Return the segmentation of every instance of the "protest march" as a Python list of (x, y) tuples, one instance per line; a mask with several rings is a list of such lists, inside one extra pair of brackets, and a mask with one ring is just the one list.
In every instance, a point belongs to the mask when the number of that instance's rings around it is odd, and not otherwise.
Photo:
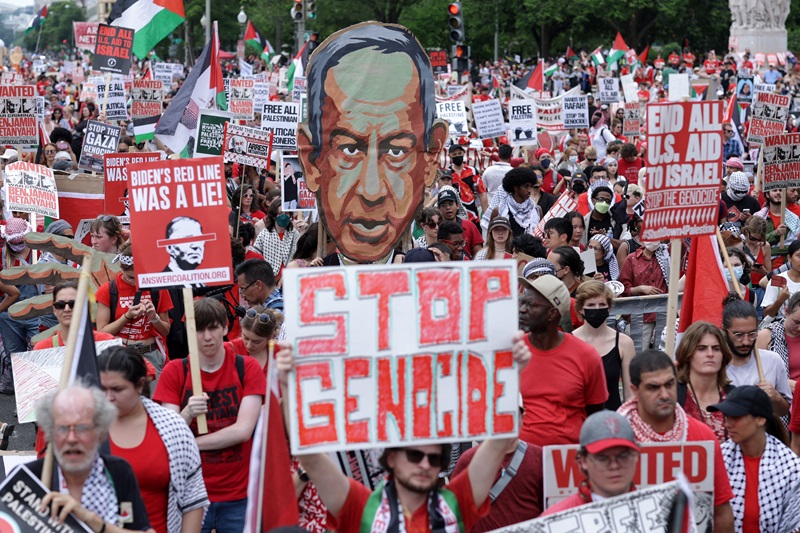
[(60, 2), (36, 2), (27, 32), (0, 48), (0, 532), (59, 532), (279, 533), (788, 532), (800, 532), (800, 407), (792, 400), (800, 374), (800, 63), (791, 51), (789, 1), (730, 2), (731, 28), (726, 50), (663, 44), (650, 30), (623, 32), (598, 24), (591, 40), (571, 38), (563, 55), (544, 43), (523, 51), (496, 26), (494, 54), (466, 37), (484, 20), (454, 0), (446, 11), (451, 47), (442, 47), (398, 14), (382, 22), (369, 15), (325, 31), (314, 0), (294, 0), (291, 29), (278, 20), (275, 47), (255, 26), (265, 20), (250, 1), (233, 20), (217, 20), (222, 6), (207, 6), (200, 26), (192, 26), (197, 7), (181, 0), (114, 0), (101, 15), (72, 21), (61, 47), (50, 44)]

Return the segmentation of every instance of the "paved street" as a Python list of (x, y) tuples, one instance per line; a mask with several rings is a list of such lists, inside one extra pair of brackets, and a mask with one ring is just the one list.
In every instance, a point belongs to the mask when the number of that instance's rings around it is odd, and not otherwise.
[(16, 428), (10, 439), (8, 450), (13, 450), (17, 451), (26, 450), (33, 450), (35, 441), (35, 432), (33, 424), (18, 425), (15, 413), (16, 406), (15, 403), (15, 397), (11, 395), (0, 394), (0, 419), (4, 422), (16, 425)]

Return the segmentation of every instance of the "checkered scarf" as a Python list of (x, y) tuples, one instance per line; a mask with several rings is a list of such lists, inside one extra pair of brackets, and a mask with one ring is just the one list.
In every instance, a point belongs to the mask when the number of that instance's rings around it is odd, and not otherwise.
[[(83, 485), (81, 500), (82, 507), (98, 515), (105, 521), (112, 524), (118, 524), (119, 512), (119, 503), (110, 476), (106, 474), (105, 466), (101, 456), (97, 453), (90, 472)], [(58, 470), (60, 492), (69, 494), (69, 489), (59, 465)]]
[(688, 429), (687, 415), (683, 409), (679, 404), (675, 404), (675, 415), (673, 427), (664, 434), (660, 434), (654, 431), (650, 425), (642, 419), (638, 411), (638, 400), (633, 396), (616, 411), (627, 418), (634, 432), (637, 442), (685, 442), (687, 437)]
[(259, 233), (253, 245), (254, 249), (263, 256), (266, 261), (270, 264), (277, 279), (283, 267), (291, 261), (296, 251), (296, 245), (299, 238), (299, 234), (296, 230), (287, 228), (284, 233), (282, 240), (276, 231), (265, 229)]
[(600, 234), (596, 234), (589, 240), (598, 242), (602, 245), (604, 252), (604, 260), (609, 266), (609, 273), (611, 280), (616, 281), (619, 276), (619, 265), (610, 240), (606, 235)]
[[(773, 436), (767, 434), (766, 447), (759, 463), (758, 480), (759, 525), (761, 531), (779, 533), (788, 533), (796, 531), (800, 528), (800, 458)], [(744, 516), (746, 476), (741, 447), (729, 439), (720, 446), (734, 495), (731, 505), (735, 521), (735, 531), (741, 531)]]

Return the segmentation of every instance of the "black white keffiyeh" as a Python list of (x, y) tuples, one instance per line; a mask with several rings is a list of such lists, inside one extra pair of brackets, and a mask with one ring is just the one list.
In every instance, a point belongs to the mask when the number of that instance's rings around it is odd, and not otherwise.
[(667, 286), (669, 286), (670, 270), (670, 255), (668, 246), (662, 243), (656, 251), (655, 250), (655, 255), (660, 268), (661, 268), (664, 279)]
[(539, 211), (534, 201), (530, 198), (521, 203), (517, 203), (511, 194), (499, 188), (495, 193), (481, 219), (481, 228), (488, 231), (489, 222), (494, 209), (497, 208), (499, 216), (507, 218), (514, 218), (517, 224), (525, 229), (525, 233), (532, 233), (534, 228), (538, 225), (540, 218)]
[(609, 266), (609, 274), (612, 281), (616, 281), (619, 277), (619, 265), (610, 240), (606, 235), (600, 234), (596, 234), (589, 240), (598, 242), (603, 246), (604, 254), (604, 260)]
[[(98, 453), (89, 475), (84, 483), (81, 498), (81, 506), (99, 516), (107, 523), (118, 524), (119, 512), (119, 505), (115, 490), (109, 476), (106, 474), (104, 462)], [(59, 465), (58, 470), (60, 492), (69, 494), (69, 489)]]
[[(787, 533), (797, 531), (800, 526), (800, 458), (774, 437), (767, 434), (766, 447), (759, 464), (758, 481), (759, 526), (761, 531), (775, 533)], [(734, 495), (731, 505), (735, 521), (735, 531), (741, 531), (744, 514), (746, 476), (741, 448), (729, 439), (720, 446)]]
[(277, 231), (266, 229), (259, 233), (253, 245), (254, 249), (263, 256), (272, 268), (275, 275), (277, 276), (281, 269), (292, 260), (296, 251), (296, 245), (299, 238), (299, 233), (295, 230), (286, 228), (282, 240)]

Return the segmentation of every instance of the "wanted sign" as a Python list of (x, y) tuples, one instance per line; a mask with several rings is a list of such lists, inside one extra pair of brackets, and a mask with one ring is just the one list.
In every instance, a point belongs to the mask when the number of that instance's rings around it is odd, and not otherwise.
[(264, 105), (262, 113), (262, 130), (273, 134), (273, 149), (280, 150), (288, 150), (292, 151), (297, 150), (296, 139), (300, 108), (299, 104), (291, 102), (270, 102)]
[(619, 78), (598, 78), (599, 96), (598, 94), (599, 100), (603, 103), (614, 103), (620, 101), (620, 93)]
[(104, 213), (113, 214), (118, 217), (129, 217), (130, 213), (128, 193), (128, 179), (129, 167), (134, 164), (161, 160), (161, 152), (142, 152), (138, 153), (112, 153), (104, 155), (104, 194), (105, 198)]
[(108, 153), (112, 153), (116, 152), (121, 134), (121, 127), (90, 120), (85, 130), (81, 155), (79, 161), (79, 168), (87, 171), (102, 172), (103, 168), (104, 155)]
[(7, 202), (6, 209), (13, 211), (18, 211), (38, 214), (56, 219), (59, 218), (59, 207), (56, 183), (52, 169), (45, 166), (24, 162), (16, 162), (6, 167), (5, 172), (6, 176)]
[(23, 145), (38, 144), (38, 134), (36, 113), (37, 109), (36, 91), (34, 85), (11, 85), (4, 82), (0, 87), (0, 144)]
[(137, 260), (136, 267), (137, 285), (141, 288), (167, 287), (171, 286), (196, 287), (232, 284), (233, 280), (228, 218), (227, 197), (222, 157), (193, 159), (169, 160), (133, 164), (129, 170), (128, 186), (131, 200), (131, 230), (138, 236), (133, 242), (133, 252)]
[(623, 135), (629, 138), (636, 138), (640, 133), (640, 105), (638, 101), (636, 102), (626, 102), (624, 106), (623, 125)]
[(764, 148), (764, 158), (763, 187), (765, 191), (790, 187), (800, 187), (800, 134), (783, 134), (765, 137)]
[(789, 115), (789, 107), (791, 100), (791, 96), (787, 95), (782, 95), (764, 92), (757, 92), (751, 109), (751, 115), (750, 126), (748, 132), (748, 142), (758, 144), (763, 144), (765, 137), (782, 133), (785, 131), (786, 122)]
[(436, 102), (437, 117), (447, 121), (449, 124), (449, 134), (452, 136), (458, 136), (465, 135), (469, 133), (465, 106), (463, 101), (459, 100), (453, 100), (445, 102)]
[(162, 81), (156, 80), (134, 80), (132, 87), (132, 95), (131, 114), (137, 139), (142, 139), (150, 137), (147, 132), (153, 132), (157, 123), (161, 116), (162, 112), (162, 103), (164, 95), (164, 86)]
[(254, 80), (250, 79), (231, 79), (228, 94), (228, 111), (233, 114), (235, 120), (254, 120)]
[(217, 157), (223, 155), (225, 125), (232, 119), (232, 114), (224, 111), (210, 110), (201, 110), (195, 135), (196, 142), (195, 143), (194, 157)]
[(499, 99), (490, 99), (485, 101), (473, 103), (472, 107), (473, 115), (479, 135), (481, 139), (500, 137), (506, 134), (506, 126), (502, 111), (501, 105)]
[(647, 178), (646, 205), (642, 235), (644, 242), (715, 234), (718, 215), (722, 165), (723, 140), (722, 135), (722, 101), (648, 104), (647, 109)]
[(134, 35), (134, 30), (100, 23), (98, 26), (93, 64), (93, 69), (105, 72), (127, 75), (131, 68), (131, 51)]
[(298, 454), (459, 441), (514, 437), (518, 430), (518, 372), (510, 349), (517, 322), (506, 319), (517, 311), (517, 268), (513, 261), (451, 262), (446, 268), (430, 264), (376, 265), (318, 269), (284, 269), (284, 284), (287, 294), (299, 295), (285, 302), (286, 327), (293, 332), (297, 363), (289, 382), (289, 408), (292, 454)]
[(535, 104), (534, 100), (509, 100), (508, 105), (509, 127), (509, 138), (511, 146), (529, 146), (537, 144), (537, 122)]
[(588, 99), (586, 95), (564, 95), (562, 100), (563, 118), (563, 125), (564, 129), (581, 128), (589, 128), (588, 105)]
[(224, 155), (224, 162), (232, 162), (263, 169), (269, 168), (271, 152), (271, 134), (258, 129), (238, 125), (228, 122), (225, 126)]

